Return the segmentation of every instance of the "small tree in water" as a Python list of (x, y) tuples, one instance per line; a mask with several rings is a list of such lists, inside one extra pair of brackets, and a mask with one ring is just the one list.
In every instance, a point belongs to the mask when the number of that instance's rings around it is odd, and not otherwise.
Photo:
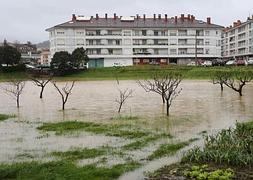
[(119, 105), (118, 109), (118, 113), (122, 112), (121, 111), (121, 109), (123, 105), (128, 98), (132, 97), (133, 91), (132, 89), (123, 89), (125, 90), (118, 89), (119, 93), (119, 98), (114, 101), (117, 102)]
[(243, 88), (246, 84), (247, 83), (252, 81), (253, 77), (253, 76), (252, 72), (243, 71), (233, 72), (224, 72), (218, 71), (220, 72), (216, 72), (213, 78), (213, 84), (220, 84), (221, 90), (222, 92), (223, 90), (223, 86), (225, 85), (235, 91), (239, 93), (240, 96), (242, 96), (242, 92)]
[(151, 80), (144, 80), (143, 82), (139, 81), (138, 82), (139, 85), (147, 92), (154, 92), (160, 95), (163, 101), (163, 103), (166, 103), (166, 108), (167, 116), (169, 116), (170, 110), (170, 108), (174, 99), (179, 95), (182, 89), (178, 89), (178, 87), (182, 80), (182, 75), (177, 73), (166, 73), (161, 74), (155, 74), (152, 78)]
[(228, 73), (220, 71), (219, 71), (215, 72), (215, 73), (212, 80), (213, 82), (213, 84), (219, 84), (222, 92), (224, 89), (225, 82), (226, 82), (229, 76)]
[(50, 76), (46, 78), (40, 77), (32, 77), (31, 79), (35, 85), (41, 88), (40, 95), (40, 99), (44, 98), (43, 97), (43, 93), (46, 86), (52, 79), (52, 77)]
[(75, 80), (74, 82), (73, 80), (70, 86), (67, 82), (64, 87), (60, 89), (58, 85), (57, 85), (55, 81), (53, 82), (52, 82), (54, 86), (58, 92), (61, 96), (62, 102), (62, 110), (65, 110), (65, 104), (67, 103), (69, 96), (72, 92), (72, 90), (75, 84)]
[(21, 107), (20, 106), (20, 96), (22, 93), (25, 86), (25, 81), (21, 80), (14, 79), (10, 80), (11, 81), (5, 83), (5, 85), (0, 87), (0, 88), (4, 90), (6, 94), (7, 94), (14, 98), (16, 101), (17, 108)]
[(251, 72), (241, 71), (240, 71), (232, 74), (230, 73), (228, 76), (227, 74), (227, 78), (224, 82), (225, 85), (230, 88), (239, 93), (240, 96), (242, 96), (242, 92), (243, 88), (246, 84), (246, 83), (251, 82), (253, 78), (253, 74)]

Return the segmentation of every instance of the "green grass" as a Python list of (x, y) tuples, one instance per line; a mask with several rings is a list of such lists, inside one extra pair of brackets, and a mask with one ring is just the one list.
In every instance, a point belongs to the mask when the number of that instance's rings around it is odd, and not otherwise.
[(220, 131), (218, 134), (207, 136), (205, 136), (205, 145), (203, 150), (197, 147), (191, 150), (187, 153), (183, 159), (183, 162), (204, 163), (213, 163), (217, 164), (226, 165), (249, 167), (253, 167), (253, 122), (249, 122), (247, 123), (237, 123), (234, 129), (230, 128), (225, 130)]
[(140, 118), (137, 116), (117, 116), (119, 117), (114, 117), (110, 119), (113, 120), (118, 120), (127, 121), (130, 120), (128, 121), (133, 120), (137, 120)]
[(8, 119), (11, 118), (16, 117), (14, 115), (10, 115), (0, 114), (0, 121), (3, 121)]
[[(233, 71), (234, 72), (242, 70), (253, 72), (253, 67), (198, 67), (176, 66), (151, 66), (147, 65), (145, 66), (133, 66), (116, 68), (112, 67), (104, 68), (93, 69), (89, 69), (86, 71), (81, 72), (70, 75), (68, 75), (61, 77), (55, 77), (56, 79), (61, 81), (70, 80), (84, 81), (87, 80), (115, 80), (117, 75), (119, 80), (130, 80), (143, 79), (150, 78), (152, 74), (159, 72), (177, 72), (183, 75), (185, 79), (211, 79), (216, 71), (225, 71), (229, 72)], [(17, 77), (21, 79), (27, 79), (25, 72), (13, 72), (11, 73), (0, 73), (0, 81), (5, 81), (12, 77)]]
[(10, 72), (6, 73), (0, 72), (0, 82), (7, 81), (11, 79), (28, 79), (27, 76), (25, 72)]
[(106, 154), (107, 153), (107, 149), (105, 148), (94, 149), (90, 149), (84, 148), (86, 149), (82, 149), (78, 148), (80, 149), (74, 149), (69, 151), (61, 152), (52, 152), (51, 155), (66, 160), (72, 160), (85, 159), (98, 157)]
[(189, 141), (176, 143), (177, 144), (163, 144), (156, 150), (146, 159), (151, 160), (152, 160), (166, 156), (175, 154), (177, 151), (187, 146), (192, 142), (198, 139), (190, 139)]
[(78, 166), (72, 162), (66, 161), (60, 161), (58, 162), (41, 163), (37, 162), (15, 163), (10, 165), (4, 164), (0, 164), (0, 179), (27, 179), (40, 180), (45, 179), (50, 180), (61, 179), (65, 180), (71, 179), (80, 180), (78, 179), (87, 180), (101, 180), (99, 179), (108, 180), (115, 179), (124, 173), (138, 168), (141, 164), (134, 162), (130, 162), (125, 164), (121, 164), (110, 167), (98, 167), (95, 165), (88, 165), (81, 167)]
[(146, 137), (144, 138), (133, 142), (125, 145), (122, 148), (122, 149), (127, 150), (135, 150), (140, 149), (146, 146), (152, 142), (153, 142), (159, 139), (160, 138), (162, 137), (160, 136), (149, 136), (151, 137)]
[(66, 122), (52, 123), (46, 123), (39, 127), (38, 128), (39, 130), (48, 131), (52, 131), (59, 135), (66, 133), (83, 130), (83, 131), (90, 132), (97, 134), (103, 134), (109, 136), (113, 136), (127, 138), (131, 138), (129, 139), (135, 138), (139, 138), (144, 137), (149, 135), (151, 133), (138, 130), (134, 130), (134, 129), (128, 127), (127, 129), (125, 125), (116, 125), (104, 124), (100, 124), (89, 122), (68, 121), (67, 121)]

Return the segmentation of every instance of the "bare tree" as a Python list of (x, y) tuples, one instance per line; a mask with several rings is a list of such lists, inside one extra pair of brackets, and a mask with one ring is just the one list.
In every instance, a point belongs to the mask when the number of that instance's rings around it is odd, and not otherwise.
[(53, 82), (52, 82), (54, 86), (57, 90), (60, 95), (61, 95), (62, 101), (62, 110), (66, 109), (65, 108), (65, 105), (69, 97), (69, 96), (72, 92), (72, 90), (75, 84), (75, 80), (74, 82), (73, 80), (70, 86), (67, 82), (64, 87), (60, 89), (58, 85), (57, 86), (56, 81), (55, 81)]
[(21, 80), (14, 79), (10, 80), (11, 81), (5, 83), (5, 85), (0, 87), (0, 88), (6, 92), (6, 94), (7, 94), (14, 98), (16, 101), (17, 108), (21, 107), (20, 106), (20, 96), (22, 93), (25, 86), (25, 81)]
[(125, 90), (118, 89), (119, 93), (119, 98), (114, 101), (119, 104), (118, 111), (118, 113), (120, 113), (123, 105), (128, 98), (132, 97), (133, 91), (132, 89), (123, 89)]
[(227, 80), (228, 80), (229, 74), (225, 72), (219, 71), (220, 72), (216, 72), (213, 77), (212, 82), (213, 80), (213, 84), (219, 84), (222, 92), (224, 89), (224, 85)]
[(227, 78), (224, 82), (225, 85), (230, 88), (239, 93), (240, 96), (242, 96), (242, 90), (243, 88), (246, 84), (247, 83), (252, 81), (253, 77), (253, 75), (250, 73), (241, 71), (239, 72), (234, 75), (231, 74), (231, 75), (227, 77)]
[(173, 101), (180, 93), (182, 89), (177, 90), (178, 87), (182, 80), (182, 76), (181, 74), (173, 73), (170, 73), (166, 74), (155, 74), (152, 79), (153, 80), (144, 80), (144, 82), (138, 81), (137, 83), (147, 92), (154, 92), (160, 95), (161, 95), (164, 104), (166, 101), (166, 107), (167, 116), (169, 116), (169, 111)]
[(52, 79), (51, 75), (50, 77), (46, 78), (40, 78), (32, 77), (31, 79), (35, 85), (41, 88), (40, 95), (40, 99), (44, 98), (43, 97), (43, 93), (46, 86)]

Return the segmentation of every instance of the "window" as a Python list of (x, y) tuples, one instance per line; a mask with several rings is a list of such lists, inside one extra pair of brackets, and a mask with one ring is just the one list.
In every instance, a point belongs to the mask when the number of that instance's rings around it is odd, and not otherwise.
[(206, 49), (205, 52), (206, 50), (205, 54), (209, 54), (210, 50), (211, 49)]
[(125, 36), (131, 36), (131, 31), (124, 31), (123, 34)]
[(154, 31), (154, 36), (158, 36), (159, 34), (159, 32), (158, 31)]
[(177, 36), (177, 31), (175, 30), (171, 31), (170, 32), (170, 36)]
[(82, 31), (77, 31), (76, 34), (79, 35), (83, 35), (85, 33)]
[(97, 49), (96, 52), (97, 54), (101, 54), (101, 49)]
[(116, 40), (116, 45), (120, 45), (120, 40)]
[(112, 35), (112, 30), (108, 30), (108, 35)]
[(96, 30), (96, 35), (100, 35), (100, 30)]
[(142, 30), (142, 35), (145, 36), (147, 35), (147, 31), (146, 30)]
[(210, 41), (211, 40), (207, 39), (206, 38), (205, 45), (210, 45)]
[(208, 36), (210, 36), (210, 31), (205, 31), (205, 35)]
[(58, 30), (57, 35), (64, 35), (64, 32), (63, 31), (59, 31)]
[(170, 49), (170, 54), (176, 54), (177, 53), (177, 49)]
[(113, 54), (113, 49), (108, 49), (108, 54), (111, 55)]

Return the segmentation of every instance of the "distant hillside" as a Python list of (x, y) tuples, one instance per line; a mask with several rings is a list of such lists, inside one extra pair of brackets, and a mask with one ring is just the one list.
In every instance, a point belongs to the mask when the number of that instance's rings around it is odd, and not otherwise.
[(50, 45), (49, 41), (43, 41), (43, 42), (36, 44), (37, 48), (49, 48), (50, 46)]

